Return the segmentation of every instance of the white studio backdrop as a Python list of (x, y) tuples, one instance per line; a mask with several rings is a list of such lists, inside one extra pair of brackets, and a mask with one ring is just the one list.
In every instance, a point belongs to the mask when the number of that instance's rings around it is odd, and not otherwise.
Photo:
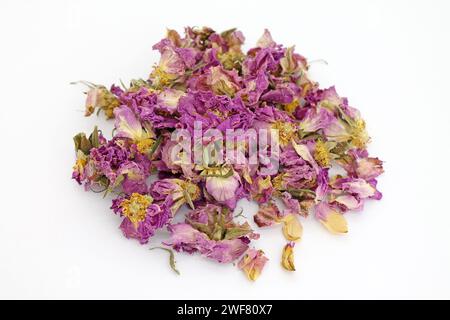
[[(4, 1), (0, 2), (0, 76), (2, 96), (0, 110), (1, 149), (0, 219), (0, 298), (32, 298), (217, 299), (289, 299), (450, 298), (450, 222), (448, 174), (450, 113), (448, 94), (450, 45), (448, 39), (450, 5), (448, 1), (153, 1)], [(296, 273), (282, 271), (279, 263), (284, 240), (278, 231), (262, 229), (258, 247), (263, 248), (271, 260), (256, 283), (250, 283), (236, 267), (214, 263), (196, 255), (176, 254), (180, 277), (170, 271), (166, 252), (149, 250), (135, 241), (125, 239), (118, 228), (120, 219), (109, 210), (110, 201), (97, 194), (84, 192), (70, 177), (74, 158), (72, 135), (82, 131), (88, 132), (97, 124), (108, 133), (112, 126), (100, 117), (83, 118), (83, 88), (68, 83), (82, 79), (107, 85), (147, 76), (159, 55), (150, 48), (165, 35), (166, 26), (179, 30), (188, 25), (209, 26), (219, 31), (237, 26), (246, 36), (246, 50), (254, 44), (266, 27), (278, 43), (296, 46), (297, 51), (310, 59), (325, 59), (329, 65), (314, 63), (311, 75), (324, 86), (336, 85), (339, 94), (348, 97), (351, 105), (359, 108), (367, 122), (372, 141), (368, 151), (384, 160), (386, 173), (380, 178), (379, 186), (385, 197), (381, 201), (368, 203), (363, 212), (348, 215), (350, 233), (342, 237), (329, 234), (313, 217), (303, 222), (305, 231), (302, 241), (296, 248)], [(255, 204), (239, 203), (248, 218), (257, 210)], [(165, 235), (159, 235), (149, 245), (157, 245)]]

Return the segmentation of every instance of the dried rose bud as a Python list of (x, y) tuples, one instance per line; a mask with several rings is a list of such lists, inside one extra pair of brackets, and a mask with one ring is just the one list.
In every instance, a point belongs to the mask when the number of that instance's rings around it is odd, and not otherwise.
[(85, 116), (89, 116), (94, 113), (95, 110), (99, 103), (100, 99), (100, 88), (98, 87), (92, 87), (87, 93), (87, 95), (85, 105)]
[(288, 270), (289, 271), (295, 271), (294, 258), (294, 248), (295, 244), (296, 243), (293, 242), (286, 244), (283, 250), (281, 263), (284, 269)]

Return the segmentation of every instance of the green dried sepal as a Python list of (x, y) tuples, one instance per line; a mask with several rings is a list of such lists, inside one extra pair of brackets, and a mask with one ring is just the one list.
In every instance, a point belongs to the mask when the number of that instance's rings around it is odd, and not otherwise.
[(75, 147), (75, 151), (81, 150), (84, 154), (89, 154), (90, 149), (92, 148), (92, 144), (91, 143), (84, 133), (80, 133), (73, 137)]
[(176, 274), (180, 275), (180, 273), (178, 269), (176, 267), (176, 263), (175, 256), (173, 250), (169, 249), (170, 248), (158, 247), (153, 247), (148, 250), (161, 249), (165, 251), (169, 252), (169, 264), (171, 268)]

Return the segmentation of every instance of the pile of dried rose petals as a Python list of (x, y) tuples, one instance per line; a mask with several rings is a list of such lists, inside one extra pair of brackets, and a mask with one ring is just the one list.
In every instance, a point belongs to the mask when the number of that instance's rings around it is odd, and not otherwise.
[[(334, 88), (322, 89), (308, 77), (309, 64), (305, 58), (294, 52), (294, 47), (287, 48), (275, 43), (267, 29), (254, 47), (245, 54), (241, 48), (244, 38), (242, 33), (234, 29), (219, 33), (205, 28), (186, 28), (184, 38), (173, 30), (153, 48), (161, 53), (159, 64), (155, 65), (147, 80), (134, 80), (127, 86), (108, 88), (87, 82), (86, 116), (102, 110), (108, 119), (116, 119), (113, 137), (109, 141), (97, 128), (87, 137), (83, 132), (75, 136), (76, 161), (72, 177), (87, 190), (114, 194), (111, 210), (123, 218), (120, 228), (125, 236), (146, 244), (159, 228), (170, 232), (162, 247), (171, 252), (171, 264), (174, 268), (173, 251), (195, 253), (222, 263), (236, 263), (251, 281), (257, 279), (269, 258), (251, 243), (260, 237), (245, 219), (246, 213), (235, 214), (237, 200), (245, 198), (259, 203), (259, 210), (253, 219), (258, 227), (265, 228), (279, 224), (286, 241), (281, 257), (281, 265), (287, 270), (294, 271), (294, 246), (302, 237), (301, 219), (313, 215), (331, 232), (341, 234), (348, 230), (344, 214), (349, 211), (361, 210), (366, 199), (381, 199), (376, 178), (383, 172), (382, 161), (369, 156), (366, 147), (369, 140), (364, 121), (357, 110), (349, 106), (346, 98), (339, 97)], [(267, 173), (267, 161), (237, 163), (227, 160), (210, 162), (207, 155), (204, 162), (178, 161), (189, 153), (176, 151), (178, 158), (172, 157), (179, 142), (172, 140), (174, 130), (182, 130), (192, 133), (197, 122), (203, 130), (212, 129), (224, 133), (228, 130), (264, 128), (276, 130), (279, 144), (278, 167), (275, 172)], [(249, 151), (249, 141), (243, 139), (239, 149), (246, 155)], [(218, 141), (204, 137), (199, 144), (205, 148)], [(178, 224), (172, 220), (177, 213), (184, 215), (184, 222)], [(147, 182), (155, 173), (158, 177), (153, 183)]]

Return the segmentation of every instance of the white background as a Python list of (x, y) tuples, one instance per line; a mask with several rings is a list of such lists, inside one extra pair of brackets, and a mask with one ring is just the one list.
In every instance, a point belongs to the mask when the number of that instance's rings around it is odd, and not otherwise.
[[(0, 5), (0, 134), (1, 139), (0, 230), (0, 298), (128, 298), (147, 299), (186, 298), (283, 299), (450, 298), (450, 218), (448, 162), (450, 153), (449, 58), (449, 1), (232, 1), (15, 1), (1, 0)], [(197, 256), (176, 255), (181, 276), (175, 275), (168, 266), (166, 251), (152, 251), (134, 241), (125, 239), (118, 228), (120, 220), (109, 211), (110, 200), (82, 190), (70, 177), (74, 159), (72, 136), (81, 131), (90, 131), (97, 122), (107, 133), (112, 125), (99, 118), (83, 118), (83, 87), (68, 85), (71, 81), (83, 79), (108, 85), (118, 81), (147, 76), (158, 56), (150, 47), (164, 36), (166, 26), (180, 30), (186, 25), (211, 26), (218, 31), (237, 26), (246, 36), (246, 49), (253, 45), (266, 27), (270, 29), (275, 40), (286, 45), (295, 44), (298, 51), (310, 59), (326, 59), (330, 65), (314, 64), (312, 74), (324, 86), (335, 84), (339, 93), (349, 97), (352, 106), (358, 107), (367, 121), (372, 141), (370, 153), (385, 160), (386, 173), (380, 178), (379, 186), (385, 196), (382, 201), (369, 203), (362, 213), (347, 215), (351, 233), (342, 237), (331, 235), (312, 218), (304, 222), (304, 237), (296, 249), (297, 273), (287, 273), (280, 268), (279, 259), (284, 241), (279, 230), (263, 230), (258, 246), (264, 249), (271, 260), (258, 281), (252, 284), (232, 265), (220, 265)], [(256, 210), (255, 205), (242, 205), (249, 218)], [(153, 246), (163, 239), (164, 234), (152, 240)]]

